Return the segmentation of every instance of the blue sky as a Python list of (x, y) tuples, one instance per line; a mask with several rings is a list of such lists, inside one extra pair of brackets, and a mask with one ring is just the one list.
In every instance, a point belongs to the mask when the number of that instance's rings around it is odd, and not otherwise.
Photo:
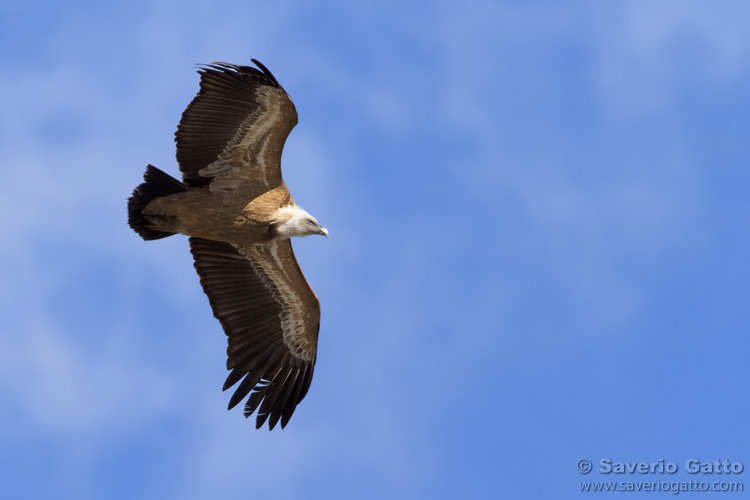
[[(376, 2), (4, 2), (0, 8), (0, 92), (0, 163), (3, 175), (0, 301), (0, 491), (4, 498), (430, 498), (585, 498), (578, 485), (583, 480), (692, 480), (682, 469), (687, 458), (750, 463), (749, 334), (750, 177), (747, 142), (750, 135), (750, 9), (746, 2), (413, 2)], [(283, 162), (286, 181), (297, 201), (330, 229), (330, 237), (298, 240), (294, 249), (323, 306), (319, 356), (312, 388), (285, 431), (257, 430), (238, 410), (226, 412), (224, 336), (200, 287), (184, 236), (145, 244), (126, 225), (125, 202), (149, 162), (176, 176), (173, 135), (181, 113), (198, 89), (194, 64), (221, 60), (246, 65), (254, 57), (270, 68), (295, 100), (301, 121), (288, 140)], [(677, 476), (578, 474), (575, 463), (580, 459), (679, 463)], [(690, 498), (739, 498), (741, 494), (682, 494)]]

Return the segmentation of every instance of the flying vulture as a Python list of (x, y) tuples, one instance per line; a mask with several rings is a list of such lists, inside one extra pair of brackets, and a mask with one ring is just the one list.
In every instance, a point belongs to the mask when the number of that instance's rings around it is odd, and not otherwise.
[(228, 338), (227, 369), (231, 371), (224, 385), (224, 391), (240, 382), (229, 402), (229, 410), (247, 397), (244, 414), (247, 418), (257, 410), (256, 429), (267, 421), (271, 430), (280, 421), (283, 429), (309, 389), (315, 367), (320, 318), (320, 303), (298, 265), (289, 239), (294, 236), (328, 235), (328, 231), (294, 201), (282, 178), (280, 160), (286, 138), (298, 121), (297, 111), (290, 97), (267, 68), (253, 59), (257, 68), (220, 63), (199, 66), (200, 90), (183, 114), (175, 135), (181, 182), (151, 165), (147, 167), (143, 183), (136, 188), (128, 201), (128, 221), (131, 228), (145, 240), (159, 239), (180, 233), (188, 236), (195, 267), (214, 314), (219, 319)]

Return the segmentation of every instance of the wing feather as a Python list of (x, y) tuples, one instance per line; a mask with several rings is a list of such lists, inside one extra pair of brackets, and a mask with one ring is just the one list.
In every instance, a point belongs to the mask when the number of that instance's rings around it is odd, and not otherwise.
[[(278, 389), (273, 397), (270, 393), (265, 399), (264, 404), (271, 399), (272, 403), (268, 405), (269, 421), (269, 428), (272, 429), (275, 427), (282, 415), (282, 412), (286, 404), (286, 401), (298, 375), (299, 369), (295, 368), (287, 371), (287, 375), (281, 383), (274, 382), (274, 386), (278, 385)], [(263, 412), (262, 405), (259, 411)], [(272, 391), (276, 388), (272, 386)], [(281, 380), (281, 376), (277, 380)]]
[(274, 406), (281, 390), (294, 369), (281, 369), (278, 375), (271, 383), (266, 395), (263, 400), (258, 411), (261, 414), (269, 414)]
[[(301, 366), (295, 369), (292, 376), (287, 382), (282, 393), (279, 397), (276, 404), (272, 410), (272, 415), (280, 417), (282, 430), (286, 426), (294, 411), (294, 406), (289, 404), (289, 401), (299, 394), (299, 390), (305, 371), (305, 367)], [(277, 420), (270, 423), (275, 426)]]
[[(228, 405), (228, 411), (233, 408), (247, 396), (254, 387), (258, 384), (263, 375), (259, 372), (254, 375), (244, 371), (245, 377), (237, 388), (232, 396)], [(228, 388), (225, 383), (224, 391)]]
[(308, 365), (302, 365), (298, 370), (298, 374), (294, 382), (293, 388), (286, 398), (286, 403), (284, 407), (281, 411), (282, 416), (281, 419), (281, 429), (285, 428), (296, 408), (296, 405), (290, 404), (290, 402), (297, 399), (301, 392), (308, 369)]

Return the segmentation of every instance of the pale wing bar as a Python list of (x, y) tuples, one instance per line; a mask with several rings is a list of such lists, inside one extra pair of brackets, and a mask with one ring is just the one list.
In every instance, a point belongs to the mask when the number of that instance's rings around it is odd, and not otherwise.
[[(244, 413), (247, 418), (257, 410), (256, 428), (260, 428), (267, 419), (271, 430), (280, 419), (282, 429), (287, 424), (297, 406), (306, 395), (312, 379), (315, 361), (315, 349), (307, 360), (295, 355), (285, 339), (282, 324), (288, 305), (285, 298), (273, 281), (263, 270), (263, 266), (245, 251), (241, 253), (231, 244), (190, 237), (190, 245), (202, 286), (209, 299), (215, 316), (221, 323), (228, 337), (227, 368), (232, 370), (224, 385), (224, 391), (242, 379), (230, 401), (229, 408), (233, 408), (249, 394)], [(320, 315), (318, 309), (318, 323), (314, 325), (316, 341)]]

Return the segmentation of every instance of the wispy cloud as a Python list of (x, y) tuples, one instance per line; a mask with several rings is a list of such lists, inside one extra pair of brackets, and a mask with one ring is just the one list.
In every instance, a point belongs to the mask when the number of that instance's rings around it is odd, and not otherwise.
[(747, 73), (750, 42), (745, 34), (744, 19), (750, 12), (746, 3), (733, 1), (721, 2), (709, 10), (699, 2), (663, 2), (657, 7), (648, 2), (636, 1), (621, 4), (615, 8), (600, 6), (596, 9), (598, 22), (595, 28), (598, 43), (594, 45), (599, 62), (597, 76), (602, 99), (601, 104), (616, 116), (624, 118), (646, 118), (671, 112), (675, 106), (684, 106), (681, 96), (692, 88), (712, 92), (720, 92)]

